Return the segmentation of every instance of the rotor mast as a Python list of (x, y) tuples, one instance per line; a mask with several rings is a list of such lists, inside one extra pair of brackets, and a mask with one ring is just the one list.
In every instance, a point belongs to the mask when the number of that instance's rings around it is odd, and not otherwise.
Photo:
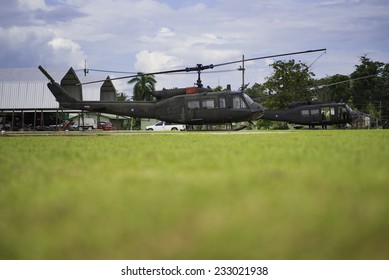
[(244, 60), (244, 55), (242, 55), (242, 65), (236, 70), (241, 71), (242, 71), (242, 84), (241, 88), (243, 92), (244, 91), (245, 85), (245, 68), (244, 64), (245, 58)]
[(208, 69), (212, 69), (214, 66), (213, 64), (207, 65), (197, 64), (197, 66), (195, 67), (189, 67), (185, 69), (187, 71), (185, 72), (197, 71), (198, 77), (196, 84), (198, 88), (202, 88), (203, 86), (201, 79), (201, 71)]

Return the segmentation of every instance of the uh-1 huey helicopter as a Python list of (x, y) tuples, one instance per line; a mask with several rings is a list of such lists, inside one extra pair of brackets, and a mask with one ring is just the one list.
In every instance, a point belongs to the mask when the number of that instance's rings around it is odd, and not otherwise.
[[(295, 127), (300, 129), (302, 125), (306, 125), (310, 128), (315, 128), (315, 126), (320, 126), (324, 129), (327, 129), (327, 125), (339, 125), (343, 127), (347, 124), (352, 124), (361, 119), (362, 115), (360, 112), (355, 111), (344, 102), (330, 102), (309, 101), (305, 102), (300, 102), (290, 103), (288, 110), (265, 110), (262, 119), (274, 121), (284, 121), (296, 125), (300, 125)], [(376, 76), (377, 75), (369, 75), (367, 76), (361, 77), (324, 85), (312, 88), (310, 90), (322, 89), (328, 87), (357, 80), (364, 79)]]
[[(327, 49), (318, 49), (298, 52), (281, 54), (234, 61), (223, 63), (206, 65), (198, 64), (194, 67), (150, 73), (146, 75), (154, 75), (196, 71), (198, 74), (197, 87), (184, 88), (155, 91), (151, 94), (155, 97), (155, 101), (79, 101), (74, 98), (59, 84), (52, 78), (42, 66), (38, 67), (43, 74), (49, 79), (48, 87), (62, 108), (74, 109), (113, 114), (138, 118), (151, 118), (163, 121), (188, 125), (221, 124), (256, 120), (262, 117), (264, 113), (264, 108), (259, 104), (251, 99), (247, 94), (242, 91), (232, 91), (228, 90), (219, 92), (215, 92), (206, 87), (204, 89), (200, 78), (201, 71), (221, 66), (248, 61), (307, 53), (320, 51), (324, 51)], [(138, 73), (140, 74), (109, 79), (111, 80), (125, 79), (147, 74)], [(83, 83), (85, 84), (94, 83), (94, 82)]]
[[(327, 128), (327, 125), (343, 125), (354, 122), (360, 117), (359, 113), (354, 111), (345, 103), (328, 103), (311, 101), (313, 102), (299, 102), (290, 104), (288, 110), (265, 110), (262, 119), (276, 121), (282, 121), (298, 125), (308, 125), (310, 129), (318, 125), (325, 129)], [(296, 128), (301, 128), (300, 126), (296, 126)]]

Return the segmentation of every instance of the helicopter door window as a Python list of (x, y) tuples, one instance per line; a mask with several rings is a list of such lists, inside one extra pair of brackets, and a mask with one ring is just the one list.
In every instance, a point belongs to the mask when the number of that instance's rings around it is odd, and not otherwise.
[(207, 109), (214, 109), (215, 105), (214, 107), (214, 100), (212, 99), (205, 99), (203, 100), (202, 101), (202, 108)]
[(346, 120), (347, 118), (348, 113), (347, 108), (348, 107), (344, 107), (342, 106), (340, 107), (339, 108), (339, 118)]
[(330, 108), (328, 107), (323, 107), (321, 110), (322, 114), (321, 112), (322, 120), (325, 121), (329, 121), (330, 119)]
[(226, 99), (224, 97), (220, 97), (219, 102), (219, 107), (222, 108), (226, 108)]
[(200, 108), (200, 101), (198, 100), (189, 100), (188, 103), (188, 108), (189, 110), (192, 109)]
[(342, 106), (341, 105), (338, 109), (338, 118), (342, 118), (342, 115), (344, 114), (342, 114), (344, 110), (344, 107)]
[(330, 113), (333, 117), (335, 114), (335, 108), (334, 107), (330, 107)]
[(302, 110), (301, 113), (303, 117), (305, 117), (309, 116), (310, 112), (309, 114), (309, 110)]
[(233, 108), (236, 109), (246, 108), (246, 106), (243, 100), (240, 96), (234, 96), (233, 99)]
[(311, 109), (310, 113), (312, 114), (310, 115), (318, 116), (319, 114), (319, 109)]

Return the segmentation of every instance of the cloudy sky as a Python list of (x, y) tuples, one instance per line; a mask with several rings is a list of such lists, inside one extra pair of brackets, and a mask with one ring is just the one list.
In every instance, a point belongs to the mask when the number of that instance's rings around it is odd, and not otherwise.
[[(248, 58), (315, 49), (328, 48), (324, 56), (321, 52), (282, 58), (300, 60), (310, 66), (317, 78), (338, 74), (350, 74), (359, 62), (359, 57), (365, 54), (373, 60), (389, 63), (389, 0), (329, 0), (325, 1), (305, 0), (213, 0), (205, 1), (179, 0), (0, 0), (0, 67), (36, 67), (41, 64), (48, 68), (60, 67), (82, 69), (86, 59), (88, 68), (129, 72), (149, 72), (192, 67), (199, 63), (206, 65), (238, 60), (244, 55)], [(241, 72), (237, 71), (239, 63), (204, 72), (202, 79), (204, 84), (213, 87), (230, 83), (234, 90), (241, 85)], [(270, 59), (246, 63), (246, 82), (261, 82), (271, 74)], [(193, 85), (197, 78), (195, 73), (157, 76), (157, 88)], [(121, 91), (127, 87), (124, 81), (116, 84)], [(109, 74), (114, 77), (120, 74)]]

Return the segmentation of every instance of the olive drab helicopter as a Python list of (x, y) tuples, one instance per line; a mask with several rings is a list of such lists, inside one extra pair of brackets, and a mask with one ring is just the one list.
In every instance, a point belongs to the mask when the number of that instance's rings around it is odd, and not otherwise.
[[(310, 128), (315, 128), (315, 126), (320, 126), (324, 129), (326, 129), (328, 125), (335, 125), (344, 126), (347, 124), (352, 124), (360, 119), (363, 114), (350, 108), (345, 102), (328, 102), (310, 101), (308, 102), (298, 102), (290, 104), (288, 110), (265, 110), (262, 119), (274, 121), (282, 121), (297, 125), (306, 125)], [(312, 88), (310, 90), (320, 89), (343, 83), (351, 82), (357, 80), (369, 78), (376, 76), (375, 74), (334, 83)], [(297, 128), (302, 128), (298, 126), (294, 126)]]
[(212, 69), (216, 67), (221, 66), (248, 61), (322, 51), (327, 49), (320, 49), (281, 54), (234, 61), (223, 63), (206, 65), (198, 64), (194, 67), (143, 74), (141, 73), (134, 75), (109, 79), (111, 80), (131, 78), (142, 75), (154, 75), (196, 71), (198, 74), (198, 79), (195, 87), (172, 89), (165, 89), (151, 93), (155, 97), (155, 101), (79, 101), (74, 98), (59, 84), (52, 78), (42, 66), (38, 67), (43, 74), (49, 79), (48, 87), (62, 108), (83, 110), (92, 112), (107, 113), (138, 118), (151, 118), (163, 121), (188, 125), (221, 124), (250, 121), (256, 120), (262, 117), (264, 113), (264, 108), (259, 104), (251, 99), (247, 94), (242, 91), (234, 91), (228, 90), (215, 92), (208, 88), (203, 87), (200, 75), (203, 70)]
[(311, 128), (318, 126), (322, 126), (322, 128), (326, 129), (328, 125), (342, 125), (349, 124), (360, 118), (359, 113), (355, 112), (345, 103), (335, 103), (313, 102), (299, 102), (290, 104), (288, 110), (265, 110), (262, 119), (276, 121), (282, 121), (298, 125), (307, 125)]

